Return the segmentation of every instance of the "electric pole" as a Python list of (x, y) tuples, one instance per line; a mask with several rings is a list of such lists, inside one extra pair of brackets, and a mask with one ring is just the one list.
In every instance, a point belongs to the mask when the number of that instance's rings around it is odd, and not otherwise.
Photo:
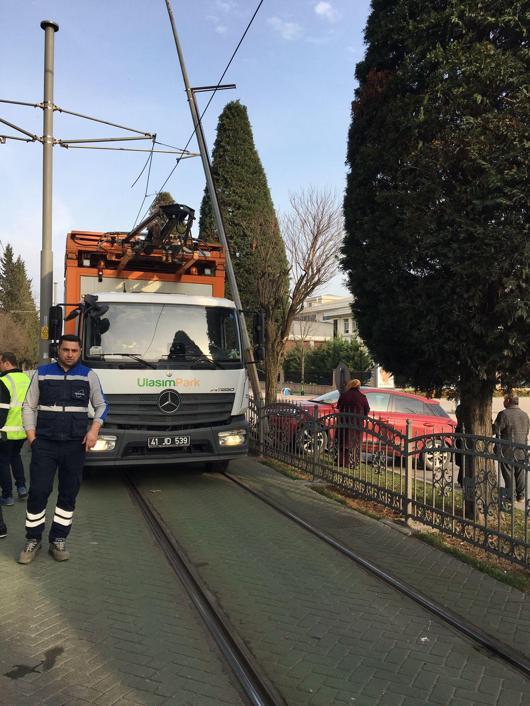
[(54, 105), (53, 101), (54, 85), (54, 35), (59, 29), (59, 25), (51, 21), (46, 20), (41, 22), (41, 27), (45, 33), (44, 70), (43, 123), (43, 179), (42, 202), (42, 239), (41, 262), (40, 305), (40, 326), (39, 359), (40, 363), (48, 361), (48, 316), (53, 297), (53, 259), (52, 236), (52, 200), (53, 178), (53, 121)]
[(261, 404), (261, 397), (259, 381), (254, 356), (254, 352), (251, 346), (236, 279), (226, 234), (211, 170), (206, 143), (193, 89), (190, 85), (182, 51), (171, 6), (170, 0), (166, 0), (166, 5), (179, 60), (182, 76), (198, 143), (209, 194), (220, 240), (225, 250), (226, 266), (226, 271), (231, 292), (238, 311), (243, 346), (247, 365), (247, 369), (255, 403), (259, 408)]

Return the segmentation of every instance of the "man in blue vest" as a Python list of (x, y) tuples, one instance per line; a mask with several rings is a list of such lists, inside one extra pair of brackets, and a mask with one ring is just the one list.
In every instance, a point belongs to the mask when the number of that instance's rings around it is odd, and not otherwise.
[[(79, 363), (81, 351), (79, 337), (74, 335), (63, 335), (59, 340), (57, 362), (39, 367), (32, 379), (23, 407), (23, 422), (31, 448), (30, 485), (26, 518), (26, 544), (18, 559), (20, 564), (28, 564), (34, 559), (41, 546), (41, 539), (45, 524), (46, 505), (53, 488), (54, 475), (58, 469), (58, 496), (49, 535), (49, 552), (58, 561), (66, 561), (70, 556), (65, 544), (73, 519), (76, 498), (81, 484), (85, 453), (96, 444), (99, 432), (108, 410), (99, 379), (94, 371)], [(94, 417), (89, 425), (89, 402), (94, 410)]]
[(18, 367), (16, 355), (11, 352), (3, 352), (0, 357), (0, 485), (2, 489), (2, 496), (0, 500), (0, 506), (10, 506), (14, 505), (11, 471), (13, 474), (19, 499), (24, 500), (27, 496), (27, 492), (23, 465), (20, 456), (20, 452), (26, 438), (22, 422), (22, 405), (30, 383), (29, 377)]

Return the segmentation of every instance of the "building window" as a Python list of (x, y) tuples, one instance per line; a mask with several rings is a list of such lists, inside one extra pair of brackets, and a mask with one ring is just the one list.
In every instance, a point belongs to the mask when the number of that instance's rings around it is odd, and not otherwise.
[(333, 338), (337, 338), (338, 336), (338, 319), (334, 319), (333, 322)]
[(350, 321), (347, 317), (345, 320), (344, 318), (344, 332), (345, 334), (349, 334), (350, 332)]

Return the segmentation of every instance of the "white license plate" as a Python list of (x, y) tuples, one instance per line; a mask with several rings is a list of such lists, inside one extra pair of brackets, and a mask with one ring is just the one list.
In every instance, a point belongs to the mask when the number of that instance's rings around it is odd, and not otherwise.
[(147, 442), (149, 448), (163, 448), (180, 447), (189, 446), (191, 443), (191, 437), (186, 435), (169, 435), (167, 436), (160, 436), (148, 437)]

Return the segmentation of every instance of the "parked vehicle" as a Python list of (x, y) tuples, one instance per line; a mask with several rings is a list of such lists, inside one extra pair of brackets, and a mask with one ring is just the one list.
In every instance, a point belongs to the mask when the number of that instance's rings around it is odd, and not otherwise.
[[(422, 448), (424, 449), (421, 460), (426, 468), (432, 469), (444, 463), (444, 455), (435, 450), (441, 444), (435, 435), (450, 434), (455, 431), (456, 423), (436, 400), (394, 389), (362, 387), (362, 391), (367, 397), (370, 407), (370, 417), (382, 421), (381, 429), (392, 429), (405, 436), (407, 428), (407, 421), (411, 421), (411, 437), (434, 435), (432, 439), (426, 438)], [(318, 449), (325, 450), (333, 440), (336, 430), (338, 389), (311, 399), (296, 402), (298, 410), (290, 414), (280, 408), (273, 423), (275, 427), (287, 427), (298, 450), (303, 453), (311, 453), (316, 443)], [(364, 434), (363, 447), (374, 446), (373, 436)], [(321, 424), (308, 423), (316, 418), (322, 420)]]
[(241, 348), (240, 324), (235, 302), (224, 298), (225, 254), (221, 243), (196, 240), (190, 233), (194, 210), (179, 204), (163, 205), (129, 233), (102, 233), (74, 231), (66, 236), (65, 303), (51, 308), (50, 317), (51, 357), (64, 327), (64, 332), (81, 335), (82, 343), (82, 362), (98, 371), (110, 408), (102, 434), (86, 459), (86, 466), (110, 467), (151, 464), (155, 467), (165, 464), (200, 462), (215, 470), (223, 470), (231, 459), (246, 454), (248, 448), (246, 413), (248, 402), (248, 381)]

